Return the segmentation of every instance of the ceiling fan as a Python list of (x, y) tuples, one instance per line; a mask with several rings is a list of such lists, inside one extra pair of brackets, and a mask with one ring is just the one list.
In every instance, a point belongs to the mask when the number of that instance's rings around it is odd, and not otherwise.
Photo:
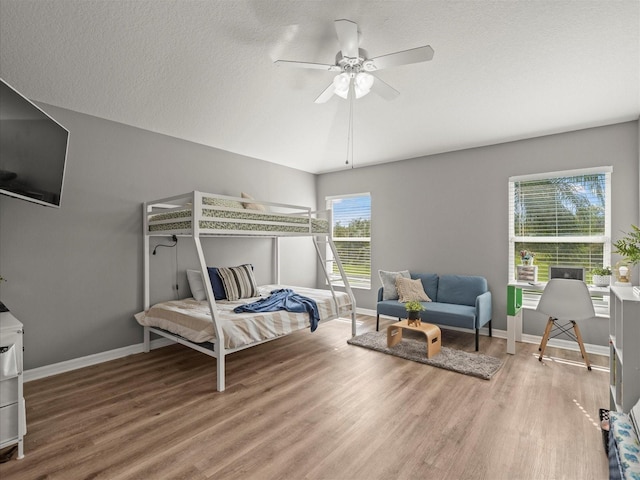
[(429, 45), (393, 53), (372, 58), (368, 58), (367, 52), (359, 47), (358, 24), (349, 20), (341, 19), (335, 21), (335, 27), (341, 50), (336, 55), (335, 65), (283, 60), (277, 60), (274, 64), (302, 68), (315, 69), (338, 72), (333, 81), (316, 99), (314, 103), (326, 103), (334, 94), (346, 99), (351, 95), (359, 98), (373, 91), (389, 101), (399, 96), (399, 92), (372, 73), (385, 68), (402, 65), (430, 61), (435, 53)]

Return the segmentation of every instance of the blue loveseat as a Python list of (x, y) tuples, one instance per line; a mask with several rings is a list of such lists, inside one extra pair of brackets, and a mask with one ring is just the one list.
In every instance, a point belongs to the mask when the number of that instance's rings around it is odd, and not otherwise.
[[(425, 292), (432, 301), (428, 302), (421, 302), (426, 309), (420, 313), (423, 322), (440, 325), (475, 330), (475, 350), (479, 350), (479, 329), (488, 324), (490, 337), (492, 333), (491, 327), (492, 311), (492, 299), (486, 279), (480, 276), (446, 275), (411, 273), (411, 279), (420, 279)], [(378, 292), (376, 331), (379, 329), (379, 320), (381, 314), (399, 318), (407, 318), (405, 304), (394, 299), (390, 300), (383, 300), (383, 287)]]

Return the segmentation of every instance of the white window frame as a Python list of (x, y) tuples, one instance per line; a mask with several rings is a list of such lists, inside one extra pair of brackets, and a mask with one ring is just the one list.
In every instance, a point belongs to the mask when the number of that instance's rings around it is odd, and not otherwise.
[[(336, 200), (340, 200), (357, 197), (369, 197), (370, 206), (371, 204), (371, 196), (370, 192), (359, 193), (329, 196), (325, 197), (326, 208), (332, 210), (331, 238), (336, 246), (340, 241), (361, 242), (369, 242), (369, 254), (371, 260), (371, 236), (367, 237), (340, 237), (334, 238), (333, 233), (334, 222), (333, 209), (333, 204)], [(363, 279), (359, 277), (350, 277), (346, 271), (345, 259), (341, 259), (344, 268), (351, 288), (356, 289), (371, 290), (371, 265), (370, 267), (368, 279)], [(332, 280), (332, 285), (337, 286), (345, 286), (341, 278), (332, 274), (333, 270), (333, 254), (329, 245), (327, 245), (326, 254), (327, 261), (326, 264), (327, 271)], [(369, 213), (369, 220), (371, 223), (371, 207)], [(370, 222), (370, 236), (372, 226)]]
[[(508, 190), (508, 222), (509, 243), (508, 260), (508, 283), (516, 283), (515, 244), (519, 242), (534, 243), (603, 243), (603, 266), (611, 266), (611, 177), (613, 170), (612, 166), (590, 168), (515, 176), (509, 177)], [(579, 176), (591, 174), (605, 174), (605, 224), (604, 235), (596, 236), (560, 236), (556, 237), (520, 236), (514, 234), (515, 210), (515, 182), (542, 180), (554, 178)], [(523, 288), (523, 307), (535, 309), (538, 304), (544, 282), (540, 282), (533, 291)], [(609, 295), (592, 297), (597, 316), (609, 317)]]

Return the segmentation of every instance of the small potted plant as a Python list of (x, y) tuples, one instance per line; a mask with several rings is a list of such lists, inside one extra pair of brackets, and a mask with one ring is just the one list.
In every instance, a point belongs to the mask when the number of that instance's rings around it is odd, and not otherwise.
[(595, 286), (601, 287), (610, 286), (612, 272), (610, 267), (603, 267), (601, 268), (595, 268), (591, 270), (592, 276), (592, 281)]
[(631, 224), (632, 231), (624, 234), (626, 236), (613, 243), (616, 250), (615, 252), (625, 258), (615, 265), (615, 274), (617, 278), (616, 285), (627, 286), (631, 286), (631, 268), (640, 262), (640, 227)]
[(410, 301), (406, 302), (405, 306), (408, 316), (408, 320), (411, 321), (419, 320), (421, 311), (425, 310), (425, 308), (420, 302), (416, 301)]
[(522, 265), (533, 265), (534, 257), (535, 257), (535, 253), (530, 251), (525, 250), (521, 250), (520, 252), (521, 262)]
[(630, 233), (626, 233), (624, 237), (612, 244), (616, 249), (615, 253), (625, 257), (628, 262), (632, 265), (640, 264), (640, 227), (631, 224), (632, 231)]

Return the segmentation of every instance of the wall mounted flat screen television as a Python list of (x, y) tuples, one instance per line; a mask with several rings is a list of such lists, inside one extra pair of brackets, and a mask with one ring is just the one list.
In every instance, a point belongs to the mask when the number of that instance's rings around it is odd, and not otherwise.
[(46, 206), (60, 207), (64, 179), (69, 133), (66, 129), (37, 106), (0, 78), (0, 193)]

